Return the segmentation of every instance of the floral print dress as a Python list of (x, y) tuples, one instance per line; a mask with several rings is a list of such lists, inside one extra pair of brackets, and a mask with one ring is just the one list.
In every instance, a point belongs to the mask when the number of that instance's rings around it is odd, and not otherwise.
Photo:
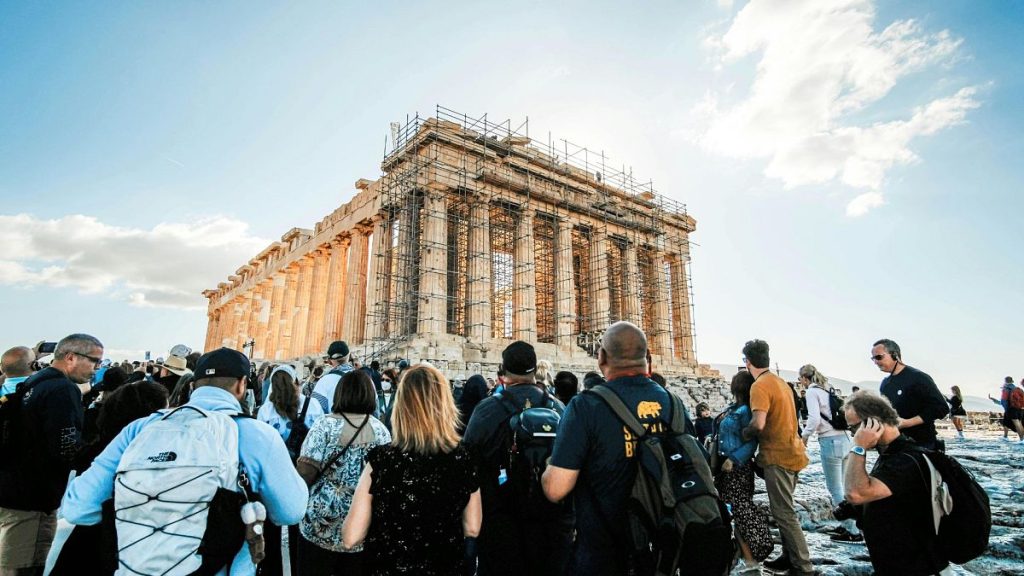
[[(358, 552), (362, 548), (348, 550), (343, 547), (342, 526), (351, 506), (354, 492), (363, 469), (367, 454), (374, 446), (389, 444), (392, 438), (384, 425), (372, 416), (360, 414), (330, 414), (315, 421), (302, 446), (299, 460), (307, 462), (320, 470), (321, 474), (311, 487), (306, 513), (299, 526), (302, 536), (323, 549), (335, 552)], [(344, 454), (325, 471), (321, 468), (343, 450), (354, 435), (356, 437)]]

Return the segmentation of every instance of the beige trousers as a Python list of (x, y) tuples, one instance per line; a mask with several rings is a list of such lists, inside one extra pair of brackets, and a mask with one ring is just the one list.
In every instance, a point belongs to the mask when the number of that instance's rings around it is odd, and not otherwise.
[(779, 528), (785, 552), (788, 556), (793, 567), (791, 574), (811, 574), (814, 570), (804, 535), (801, 528), (795, 508), (794, 493), (799, 473), (774, 465), (764, 466), (764, 476), (771, 512)]

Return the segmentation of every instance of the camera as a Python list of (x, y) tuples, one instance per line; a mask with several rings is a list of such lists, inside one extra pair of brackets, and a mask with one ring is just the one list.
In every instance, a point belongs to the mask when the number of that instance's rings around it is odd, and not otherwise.
[(856, 520), (860, 519), (861, 514), (861, 510), (860, 506), (855, 505), (843, 499), (832, 511), (834, 518), (838, 521), (843, 521), (852, 519)]

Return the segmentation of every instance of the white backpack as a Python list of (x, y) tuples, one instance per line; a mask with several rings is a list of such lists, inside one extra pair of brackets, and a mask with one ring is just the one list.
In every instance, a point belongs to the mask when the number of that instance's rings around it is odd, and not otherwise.
[(210, 503), (219, 488), (237, 490), (239, 470), (237, 425), (230, 415), (186, 405), (170, 411), (148, 425), (133, 439), (120, 460), (114, 482), (114, 502), (119, 564), (117, 574), (173, 575), (193, 573), (202, 564), (198, 551), (206, 529)]

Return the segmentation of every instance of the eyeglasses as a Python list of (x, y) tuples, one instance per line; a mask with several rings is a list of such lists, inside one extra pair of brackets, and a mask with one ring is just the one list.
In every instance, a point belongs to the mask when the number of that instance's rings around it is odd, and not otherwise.
[(75, 355), (85, 358), (92, 362), (95, 366), (99, 366), (102, 362), (102, 358), (98, 358), (82, 353), (74, 352)]
[(879, 354), (871, 356), (871, 360), (874, 361), (880, 361), (886, 356), (883, 354)]

